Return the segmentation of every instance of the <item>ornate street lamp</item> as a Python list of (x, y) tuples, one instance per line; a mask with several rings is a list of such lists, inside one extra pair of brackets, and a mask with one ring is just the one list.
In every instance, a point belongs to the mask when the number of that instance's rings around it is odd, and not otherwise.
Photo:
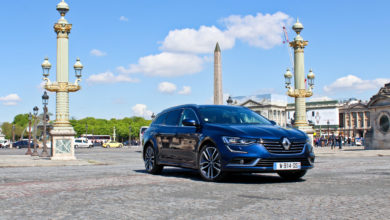
[(330, 123), (328, 119), (327, 123), (328, 129), (328, 139), (330, 136)]
[(47, 125), (47, 108), (49, 97), (47, 94), (47, 92), (45, 91), (42, 97), (43, 108), (44, 112), (43, 119), (43, 150), (40, 156), (43, 157), (49, 157), (49, 155), (47, 151), (47, 141), (46, 143), (47, 129), (46, 123)]
[(113, 130), (113, 137), (115, 143), (116, 140), (116, 128), (114, 125)]
[(28, 116), (29, 124), (29, 129), (28, 134), (29, 132), (28, 145), (28, 149), (26, 153), (24, 154), (26, 155), (30, 155), (32, 154), (31, 149), (30, 142), (31, 144), (31, 124), (32, 116), (31, 111)]
[(129, 146), (131, 146), (131, 124), (129, 127)]
[(12, 146), (11, 144), (12, 148), (15, 142), (15, 126), (16, 125), (12, 124)]
[(63, 0), (56, 6), (57, 11), (59, 12), (61, 17), (54, 25), (54, 30), (57, 35), (57, 48), (56, 81), (52, 83), (49, 79), (49, 72), (51, 65), (47, 57), (42, 64), (43, 76), (43, 80), (46, 81), (45, 86), (44, 86), (47, 91), (56, 92), (56, 119), (53, 128), (50, 132), (52, 139), (52, 155), (51, 159), (65, 160), (70, 159), (75, 159), (74, 152), (74, 137), (76, 133), (69, 121), (69, 92), (75, 92), (81, 89), (79, 83), (81, 80), (83, 66), (78, 57), (74, 66), (76, 80), (73, 84), (69, 82), (69, 35), (72, 28), (72, 24), (69, 24), (65, 17), (66, 13), (70, 10), (68, 4)]
[(232, 105), (233, 101), (231, 97), (232, 96), (229, 96), (226, 102), (227, 102), (228, 105)]
[[(294, 123), (294, 127), (304, 131), (312, 138), (314, 132), (313, 128), (308, 125), (306, 118), (306, 103), (305, 98), (313, 96), (314, 80), (315, 76), (311, 69), (307, 76), (309, 88), (307, 89), (305, 88), (304, 63), (304, 48), (308, 45), (308, 41), (304, 41), (300, 34), (304, 27), (297, 18), (296, 23), (292, 27), (297, 35), (294, 39), (294, 41), (290, 42), (290, 47), (294, 47), (294, 70), (292, 74), (288, 68), (284, 75), (286, 87), (288, 90), (287, 95), (295, 98), (295, 111), (296, 115)], [(294, 78), (294, 86), (290, 85), (292, 84), (291, 79)]]
[(34, 149), (33, 154), (32, 152), (31, 156), (39, 156), (38, 152), (37, 151), (37, 142), (36, 138), (37, 132), (37, 116), (39, 108), (36, 105), (33, 109), (34, 121), (34, 131), (33, 135)]

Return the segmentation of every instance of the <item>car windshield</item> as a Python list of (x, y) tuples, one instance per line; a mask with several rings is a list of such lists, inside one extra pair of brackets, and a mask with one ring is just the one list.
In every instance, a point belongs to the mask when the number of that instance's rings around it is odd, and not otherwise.
[(203, 122), (207, 123), (218, 124), (253, 124), (268, 125), (272, 125), (267, 119), (260, 115), (250, 110), (245, 108), (227, 107), (201, 107), (199, 109), (201, 117)]

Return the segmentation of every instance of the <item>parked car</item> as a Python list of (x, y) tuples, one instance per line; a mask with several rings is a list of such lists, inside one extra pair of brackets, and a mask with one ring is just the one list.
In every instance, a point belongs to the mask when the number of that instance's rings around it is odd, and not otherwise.
[(143, 143), (143, 136), (145, 132), (149, 127), (150, 126), (141, 126), (139, 134), (140, 140), (140, 144), (142, 147)]
[(74, 147), (77, 148), (81, 147), (90, 148), (94, 146), (92, 142), (89, 140), (85, 138), (75, 138), (74, 143)]
[(107, 142), (102, 145), (103, 147), (108, 148), (119, 148), (123, 147), (123, 144), (118, 142), (116, 142), (112, 140), (111, 140)]
[(183, 105), (167, 109), (157, 115), (150, 127), (144, 134), (143, 158), (146, 170), (152, 174), (158, 174), (162, 172), (164, 166), (176, 166), (197, 169), (204, 180), (209, 181), (219, 181), (227, 172), (243, 172), (247, 173), (268, 172), (278, 173), (283, 179), (296, 180), (304, 176), (308, 170), (314, 167), (315, 155), (309, 137), (302, 131), (295, 129), (284, 129), (260, 115), (245, 107), (214, 105)]
[[(13, 147), (16, 148), (28, 148), (28, 140), (22, 140), (18, 141), (17, 140), (14, 144), (13, 142)], [(30, 147), (33, 148), (34, 146), (34, 144), (32, 140), (30, 143)], [(37, 146), (38, 148), (38, 143)]]
[(360, 138), (356, 138), (355, 141), (355, 145), (358, 146), (362, 146), (362, 139)]
[(10, 141), (8, 140), (0, 140), (0, 148), (9, 148), (10, 146)]

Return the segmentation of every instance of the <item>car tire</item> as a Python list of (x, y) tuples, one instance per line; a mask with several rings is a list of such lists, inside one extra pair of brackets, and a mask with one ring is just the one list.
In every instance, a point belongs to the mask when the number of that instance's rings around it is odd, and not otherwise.
[(293, 181), (299, 180), (300, 179), (306, 174), (307, 170), (298, 170), (296, 171), (282, 171), (278, 172), (278, 175), (282, 178), (286, 180)]
[(151, 174), (159, 174), (162, 172), (163, 168), (163, 166), (157, 164), (157, 155), (155, 149), (150, 145), (146, 147), (144, 155), (144, 162), (146, 171)]
[(202, 178), (207, 181), (213, 182), (220, 181), (225, 175), (226, 174), (222, 171), (221, 156), (221, 155), (217, 147), (213, 145), (205, 145), (200, 151), (198, 158), (198, 170)]

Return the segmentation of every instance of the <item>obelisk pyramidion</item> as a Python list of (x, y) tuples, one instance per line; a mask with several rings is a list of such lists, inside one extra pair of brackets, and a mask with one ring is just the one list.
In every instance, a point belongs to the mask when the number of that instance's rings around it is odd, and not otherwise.
[(214, 104), (217, 105), (223, 105), (223, 101), (222, 84), (222, 78), (221, 59), (221, 51), (218, 42), (217, 42), (214, 53)]

